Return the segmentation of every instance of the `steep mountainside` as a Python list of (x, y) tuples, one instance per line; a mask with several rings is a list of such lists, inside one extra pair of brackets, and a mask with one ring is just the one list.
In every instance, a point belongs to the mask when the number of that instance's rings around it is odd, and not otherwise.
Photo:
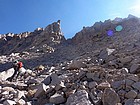
[[(89, 27), (85, 27), (72, 38), (66, 40), (61, 31), (60, 25), (60, 21), (55, 22), (47, 26), (45, 29), (41, 28), (36, 29), (34, 32), (29, 32), (18, 34), (13, 34), (1, 35), (0, 44), (0, 72), (0, 94), (0, 104), (5, 105), (140, 105), (140, 19), (134, 16), (130, 15), (124, 19), (118, 18), (111, 20), (107, 20), (103, 22), (96, 22), (93, 26)], [(22, 61), (26, 69), (23, 74), (19, 78), (15, 78), (11, 81), (9, 81), (15, 70), (12, 67), (12, 62), (16, 59)]]

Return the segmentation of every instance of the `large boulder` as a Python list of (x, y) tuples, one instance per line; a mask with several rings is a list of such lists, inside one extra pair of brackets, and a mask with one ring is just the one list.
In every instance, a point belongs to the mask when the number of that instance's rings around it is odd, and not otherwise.
[(115, 104), (120, 103), (120, 99), (118, 95), (115, 91), (116, 90), (114, 90), (111, 88), (106, 88), (104, 91), (102, 100), (103, 104), (104, 105), (117, 105)]
[(67, 100), (66, 105), (92, 105), (90, 101), (89, 100), (88, 93), (84, 90), (80, 90), (75, 93), (69, 96)]
[(12, 68), (5, 71), (1, 72), (0, 73), (0, 80), (5, 80), (12, 76), (14, 72), (14, 69)]

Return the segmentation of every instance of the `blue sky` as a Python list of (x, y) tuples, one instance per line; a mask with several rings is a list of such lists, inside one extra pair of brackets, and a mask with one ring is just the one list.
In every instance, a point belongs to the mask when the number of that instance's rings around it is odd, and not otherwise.
[(81, 30), (83, 26), (92, 26), (95, 22), (99, 21), (103, 21), (109, 19), (113, 19), (116, 17), (121, 17), (123, 18), (128, 16), (128, 14), (132, 14), (136, 16), (140, 17), (140, 0), (0, 0), (0, 34), (5, 34), (9, 32), (15, 33), (19, 33), (27, 31), (33, 32), (36, 28), (41, 27), (45, 28), (47, 25), (58, 20), (61, 20), (61, 27), (65, 37), (70, 38), (74, 36), (77, 32)]

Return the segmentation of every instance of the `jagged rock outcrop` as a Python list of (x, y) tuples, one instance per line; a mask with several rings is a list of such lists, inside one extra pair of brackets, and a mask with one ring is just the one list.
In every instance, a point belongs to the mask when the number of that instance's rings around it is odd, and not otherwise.
[(64, 41), (65, 41), (65, 39), (61, 31), (60, 24), (60, 20), (57, 20), (59, 21), (53, 23), (49, 25), (44, 29), (42, 28), (38, 28), (32, 32), (26, 32), (18, 34), (9, 33), (5, 35), (1, 35), (0, 44), (0, 54), (10, 54), (14, 52), (19, 52), (17, 53), (25, 51), (34, 52), (50, 52), (48, 53), (54, 52), (55, 48), (55, 46), (59, 44)]

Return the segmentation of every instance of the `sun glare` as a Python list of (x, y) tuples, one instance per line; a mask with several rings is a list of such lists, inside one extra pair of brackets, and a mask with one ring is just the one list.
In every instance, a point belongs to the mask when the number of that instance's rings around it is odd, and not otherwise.
[(136, 16), (140, 16), (140, 0), (138, 0), (130, 7), (129, 11), (130, 9), (130, 13)]

